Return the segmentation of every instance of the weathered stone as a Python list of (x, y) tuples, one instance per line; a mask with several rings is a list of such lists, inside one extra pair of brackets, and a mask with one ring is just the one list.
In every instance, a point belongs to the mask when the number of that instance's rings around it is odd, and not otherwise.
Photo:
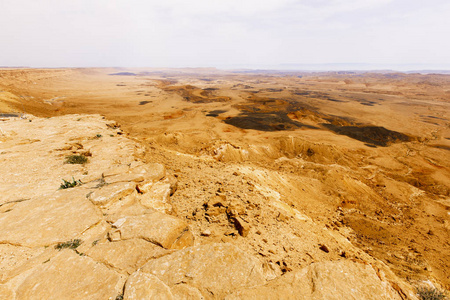
[(77, 237), (83, 241), (83, 243), (77, 248), (77, 252), (84, 253), (94, 245), (100, 242), (101, 241), (105, 241), (107, 237), (108, 230), (110, 230), (110, 226), (106, 221), (102, 220), (97, 224), (81, 234), (81, 235)]
[(118, 220), (111, 225), (114, 228), (118, 228), (120, 227), (125, 223), (126, 219), (127, 218), (122, 218)]
[(95, 260), (114, 267), (115, 268), (125, 271), (129, 274), (131, 274), (151, 259), (158, 258), (171, 252), (156, 245), (141, 239), (133, 239), (128, 240), (115, 242), (107, 242), (93, 246), (86, 254), (87, 255)]
[(193, 245), (193, 237), (188, 226), (185, 222), (178, 218), (158, 212), (153, 213), (140, 216), (131, 216), (126, 218), (126, 220), (119, 230), (121, 233), (121, 238), (124, 239), (141, 238), (161, 246), (167, 249), (181, 249)]
[(138, 192), (135, 189), (132, 193), (118, 199), (118, 201), (112, 202), (109, 204), (105, 206), (101, 206), (102, 211), (104, 215), (113, 215), (117, 213), (119, 213), (130, 207), (134, 206), (135, 203), (136, 205)]
[(143, 176), (145, 177), (146, 181), (150, 181), (155, 182), (165, 177), (166, 173), (166, 171), (164, 165), (157, 163), (150, 163), (152, 164), (147, 164), (131, 169), (131, 173), (144, 175)]
[(168, 183), (170, 186), (170, 195), (173, 195), (176, 191), (178, 188), (178, 179), (173, 176), (166, 176), (166, 177), (163, 181), (164, 183)]
[(146, 182), (141, 182), (137, 184), (137, 191), (142, 194), (148, 193), (151, 189), (154, 184), (154, 182), (152, 181), (144, 181)]
[(145, 179), (144, 175), (140, 174), (130, 173), (125, 173), (123, 174), (119, 174), (107, 177), (104, 178), (104, 180), (107, 184), (111, 184), (121, 182), (143, 182)]
[(215, 297), (220, 298), (242, 287), (248, 287), (265, 284), (261, 263), (255, 258), (247, 254), (235, 246), (230, 244), (210, 244), (192, 247), (178, 251), (174, 253), (148, 262), (141, 270), (144, 272), (153, 274), (171, 287), (181, 283), (186, 283), (199, 289), (204, 295), (212, 293)]
[(200, 233), (202, 234), (200, 235), (205, 236), (210, 236), (212, 233), (210, 229), (206, 229)]
[(121, 234), (119, 230), (112, 230), (108, 232), (107, 236), (109, 241), (114, 242), (120, 241), (121, 239)]
[(203, 296), (198, 289), (193, 287), (186, 284), (177, 284), (171, 288), (172, 293), (174, 297), (174, 299), (181, 300), (203, 300), (204, 298)]
[(161, 300), (170, 300), (174, 298), (168, 286), (155, 276), (150, 274), (143, 273), (139, 271), (130, 276), (127, 281), (125, 287), (124, 300), (144, 300), (148, 299)]
[(0, 273), (0, 284), (6, 283), (13, 278), (18, 277), (30, 270), (36, 267), (41, 265), (45, 262), (47, 262), (53, 257), (58, 254), (58, 250), (53, 247), (44, 248), (44, 251), (38, 255), (30, 258), (17, 265), (15, 268), (5, 270), (4, 272)]
[(110, 168), (102, 173), (103, 177), (108, 177), (121, 174), (128, 173), (128, 172), (130, 169), (131, 168), (127, 165), (117, 165), (110, 167)]
[(7, 244), (0, 244), (0, 283), (4, 279), (5, 275), (10, 271), (18, 267), (27, 261), (39, 255), (43, 252), (44, 248), (31, 249), (27, 247), (23, 247), (15, 246)]
[(236, 228), (241, 236), (245, 237), (249, 234), (250, 230), (250, 226), (247, 222), (243, 220), (239, 217), (236, 217), (234, 220), (234, 224)]
[(136, 184), (132, 182), (127, 182), (123, 183), (117, 183), (109, 185), (104, 186), (100, 189), (96, 190), (91, 194), (90, 193), (89, 198), (93, 204), (103, 206), (116, 201), (120, 199), (125, 197), (130, 194), (135, 190)]
[(0, 299), (10, 300), (14, 299), (14, 294), (12, 290), (5, 285), (0, 285)]
[(23, 281), (16, 291), (16, 300), (29, 299), (115, 299), (124, 281), (122, 276), (103, 265), (95, 262), (90, 258), (78, 255), (73, 250), (64, 250), (56, 256), (33, 270), (31, 274)]
[(141, 204), (148, 208), (152, 208), (165, 213), (172, 213), (172, 206), (170, 202), (170, 184), (161, 182), (156, 182), (158, 183), (153, 184), (151, 188), (148, 192), (144, 194), (139, 196)]
[(127, 206), (120, 210), (116, 211), (112, 214), (106, 216), (106, 221), (107, 221), (112, 224), (116, 222), (120, 219), (125, 218), (132, 216), (141, 216), (154, 213), (156, 211), (153, 209), (147, 208), (137, 203), (136, 204), (131, 206)]
[(2, 233), (0, 236), (0, 243), (8, 243), (30, 247), (43, 246), (66, 241), (74, 238), (94, 224), (100, 221), (100, 216), (93, 205), (82, 196), (75, 197), (76, 193), (62, 190), (55, 193), (51, 196), (38, 198), (16, 204), (12, 210), (6, 213), (0, 214), (0, 226)]
[(285, 275), (271, 282), (264, 286), (254, 287), (238, 291), (226, 297), (227, 300), (236, 299), (321, 299), (334, 299), (338, 300), (355, 299), (402, 299), (398, 293), (393, 289), (389, 282), (380, 280), (373, 268), (369, 265), (348, 261), (328, 262), (314, 263), (303, 269)]

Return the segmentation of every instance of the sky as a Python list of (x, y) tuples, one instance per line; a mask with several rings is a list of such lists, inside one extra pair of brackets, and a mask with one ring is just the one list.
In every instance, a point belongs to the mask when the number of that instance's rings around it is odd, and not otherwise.
[(199, 0), (0, 0), (0, 66), (59, 67), (208, 67), (231, 68), (295, 68), (299, 66), (332, 64), (343, 67), (347, 64), (357, 64), (362, 67), (367, 66), (432, 69), (450, 69), (450, 0)]

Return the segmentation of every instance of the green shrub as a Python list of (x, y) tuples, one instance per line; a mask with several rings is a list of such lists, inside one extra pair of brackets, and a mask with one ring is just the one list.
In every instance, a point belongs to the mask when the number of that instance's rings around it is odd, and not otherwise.
[(68, 181), (67, 181), (64, 179), (62, 179), (63, 183), (61, 184), (59, 189), (65, 189), (74, 187), (78, 185), (80, 185), (83, 183), (79, 180), (75, 180), (72, 176), (72, 182)]
[(442, 300), (447, 299), (445, 292), (440, 290), (436, 288), (426, 287), (420, 287), (418, 288), (417, 289), (417, 293), (420, 299), (425, 300)]
[(123, 300), (123, 296), (125, 295), (121, 294), (118, 294), (120, 295), (117, 295), (115, 300)]
[(55, 246), (55, 250), (56, 249), (60, 250), (66, 248), (75, 249), (81, 245), (82, 241), (79, 239), (73, 239), (75, 240), (66, 241), (68, 242), (59, 243)]
[(82, 155), (68, 155), (70, 156), (66, 156), (66, 160), (65, 163), (70, 164), (84, 164), (88, 162), (88, 160), (86, 156)]

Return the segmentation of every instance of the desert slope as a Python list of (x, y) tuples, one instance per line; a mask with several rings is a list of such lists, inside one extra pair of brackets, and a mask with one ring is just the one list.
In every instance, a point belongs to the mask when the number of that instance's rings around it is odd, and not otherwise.
[[(1, 102), (9, 108), (8, 112), (28, 112), (44, 117), (80, 113), (99, 113), (119, 123), (130, 141), (139, 148), (134, 159), (145, 164), (159, 163), (167, 169), (166, 188), (176, 180), (178, 189), (171, 188), (170, 205), (138, 200), (139, 204), (155, 205), (187, 223), (196, 245), (230, 244), (262, 264), (263, 281), (254, 284), (265, 285), (274, 292), (282, 286), (293, 286), (311, 274), (334, 263), (369, 274), (358, 265), (347, 265), (350, 261), (368, 264), (377, 272), (383, 270), (389, 282), (407, 282), (417, 285), (429, 280), (437, 286), (448, 287), (450, 281), (449, 208), (450, 175), (448, 158), (450, 135), (448, 121), (450, 83), (446, 75), (305, 73), (274, 74), (223, 72), (214, 70), (160, 70), (66, 69), (62, 70), (6, 70), (2, 72), (1, 92), (9, 97)], [(220, 298), (239, 288), (239, 295), (249, 295), (261, 289), (251, 290), (250, 286), (225, 288), (215, 292)], [(197, 286), (199, 278), (191, 282), (205, 298), (210, 296), (209, 288)], [(397, 292), (410, 293), (410, 287), (405, 283)], [(123, 138), (114, 133), (115, 138), (102, 134), (101, 140)], [(171, 289), (168, 279), (158, 278)], [(42, 180), (28, 179), (36, 185)], [(69, 171), (66, 180), (76, 173)]]

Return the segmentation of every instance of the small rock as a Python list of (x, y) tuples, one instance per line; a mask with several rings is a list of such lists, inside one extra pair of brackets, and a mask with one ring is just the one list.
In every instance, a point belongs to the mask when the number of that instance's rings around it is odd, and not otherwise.
[(126, 220), (126, 218), (121, 218), (111, 225), (114, 228), (118, 228), (124, 224)]
[(115, 230), (108, 232), (108, 240), (112, 242), (119, 241), (121, 240), (121, 235), (119, 230)]
[(250, 230), (250, 226), (247, 222), (243, 220), (240, 217), (236, 217), (234, 223), (236, 228), (241, 236), (245, 237), (249, 234)]
[(328, 247), (325, 245), (320, 245), (319, 249), (327, 253), (329, 253), (330, 252)]
[(208, 229), (204, 230), (201, 234), (203, 236), (210, 236), (212, 234), (210, 229)]

